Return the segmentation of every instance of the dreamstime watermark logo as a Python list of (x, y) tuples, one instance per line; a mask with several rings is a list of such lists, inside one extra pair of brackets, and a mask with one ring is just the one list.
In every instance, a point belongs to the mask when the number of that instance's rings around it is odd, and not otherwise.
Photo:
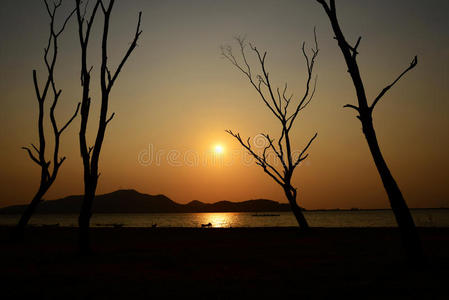
[[(246, 166), (251, 166), (257, 163), (257, 159), (242, 147), (238, 150), (222, 151), (217, 151), (213, 149), (203, 152), (191, 149), (182, 150), (176, 149), (166, 149), (158, 148), (153, 144), (149, 144), (147, 148), (141, 150), (138, 154), (137, 159), (139, 164), (144, 167), (153, 166), (158, 166), (167, 165), (173, 167), (189, 167), (193, 168), (200, 167), (229, 167), (237, 163)], [(269, 145), (269, 142), (264, 135), (258, 134), (249, 140), (253, 151), (261, 157), (263, 152)], [(283, 166), (277, 155), (272, 149), (267, 149), (266, 153), (266, 161), (274, 167)], [(301, 152), (297, 151), (292, 153), (293, 158), (298, 157)]]
[(269, 145), (269, 143), (267, 139), (264, 135), (260, 134), (257, 134), (253, 139), (253, 144), (256, 148), (263, 149)]

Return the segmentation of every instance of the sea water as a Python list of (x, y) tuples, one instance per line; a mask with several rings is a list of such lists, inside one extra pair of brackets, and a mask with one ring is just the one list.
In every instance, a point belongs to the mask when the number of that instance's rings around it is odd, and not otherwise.
[[(135, 227), (200, 227), (204, 224), (211, 224), (210, 227), (220, 227), (224, 228), (237, 227), (283, 227), (298, 226), (292, 212), (253, 213), (241, 212), (227, 212), (225, 213), (175, 213), (153, 214), (93, 214), (91, 221), (91, 227), (110, 227), (114, 226)], [(397, 227), (392, 210), (361, 210), (359, 211), (309, 211), (303, 212), (311, 227)], [(417, 226), (424, 227), (449, 227), (449, 209), (414, 209), (412, 214)], [(30, 224), (39, 226), (44, 225), (57, 225), (67, 227), (77, 227), (77, 214), (37, 214), (32, 217)], [(20, 215), (0, 215), (0, 225), (13, 225), (17, 223)]]

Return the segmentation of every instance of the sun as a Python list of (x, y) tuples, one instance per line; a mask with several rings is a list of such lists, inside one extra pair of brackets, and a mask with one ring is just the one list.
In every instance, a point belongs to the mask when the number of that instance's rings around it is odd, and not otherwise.
[(224, 151), (224, 147), (222, 145), (218, 144), (214, 146), (214, 152), (217, 154), (222, 154)]

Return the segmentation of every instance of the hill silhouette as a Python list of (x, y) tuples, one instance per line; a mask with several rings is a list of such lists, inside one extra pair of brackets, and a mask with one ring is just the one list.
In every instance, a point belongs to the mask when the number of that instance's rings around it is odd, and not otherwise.
[[(134, 190), (120, 190), (110, 193), (96, 196), (93, 207), (93, 213), (183, 213), (206, 212), (259, 212), (290, 211), (289, 205), (277, 202), (272, 200), (262, 199), (250, 200), (241, 202), (221, 201), (214, 203), (206, 203), (196, 200), (190, 202), (186, 204), (179, 204), (164, 195), (151, 195), (140, 193)], [(37, 213), (49, 214), (56, 213), (79, 213), (83, 197), (82, 195), (73, 195), (58, 200), (44, 201), (38, 206)], [(22, 213), (26, 206), (25, 204), (5, 207), (0, 210), (0, 214), (15, 214)]]

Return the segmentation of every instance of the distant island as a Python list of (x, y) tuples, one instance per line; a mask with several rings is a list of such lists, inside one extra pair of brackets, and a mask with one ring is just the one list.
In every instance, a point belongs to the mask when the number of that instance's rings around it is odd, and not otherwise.
[[(185, 204), (180, 204), (175, 202), (164, 195), (152, 195), (140, 193), (134, 190), (120, 190), (110, 193), (96, 196), (93, 207), (93, 213), (182, 213), (217, 212), (275, 212), (290, 211), (290, 206), (288, 204), (266, 199), (258, 199), (239, 202), (221, 201), (214, 203), (205, 203), (195, 200)], [(58, 200), (44, 201), (38, 206), (37, 213), (46, 214), (75, 214), (79, 213), (83, 195), (73, 195)], [(5, 207), (0, 209), (0, 214), (18, 214), (24, 211), (26, 205), (16, 205)]]

